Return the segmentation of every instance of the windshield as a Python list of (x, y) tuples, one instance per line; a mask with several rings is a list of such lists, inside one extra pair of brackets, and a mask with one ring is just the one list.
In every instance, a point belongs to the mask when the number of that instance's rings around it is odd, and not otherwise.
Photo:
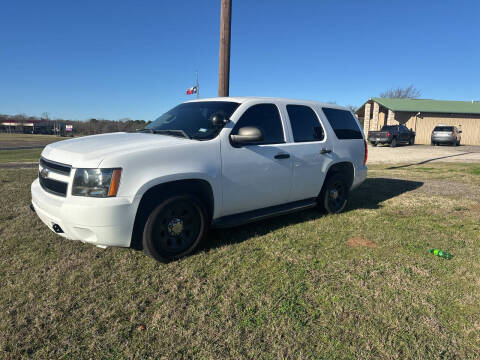
[(214, 126), (211, 120), (212, 116), (216, 114), (221, 114), (225, 119), (229, 119), (240, 104), (235, 102), (215, 101), (198, 102), (184, 103), (177, 106), (159, 117), (154, 121), (145, 127), (145, 130), (167, 135), (186, 137), (199, 140), (206, 140), (211, 139), (217, 136), (221, 128)]

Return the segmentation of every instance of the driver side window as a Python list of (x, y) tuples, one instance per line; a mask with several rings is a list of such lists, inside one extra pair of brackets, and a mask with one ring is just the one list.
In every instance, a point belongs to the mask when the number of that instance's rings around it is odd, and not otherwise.
[(248, 108), (237, 122), (230, 135), (237, 135), (240, 128), (253, 126), (261, 130), (263, 134), (264, 140), (255, 144), (274, 144), (285, 143), (282, 123), (279, 111), (276, 105), (272, 104), (257, 104)]

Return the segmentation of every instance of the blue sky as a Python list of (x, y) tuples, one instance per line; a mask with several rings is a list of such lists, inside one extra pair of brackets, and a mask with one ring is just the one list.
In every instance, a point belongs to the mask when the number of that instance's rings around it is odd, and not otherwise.
[[(201, 97), (216, 96), (218, 83), (219, 0), (149, 1), (98, 0), (66, 1), (27, 1), (18, 0), (0, 2), (0, 113), (36, 115), (47, 112), (53, 117), (84, 120), (91, 117), (114, 119), (127, 118), (151, 120), (178, 103), (194, 97), (185, 95), (185, 89), (194, 85), (195, 71), (199, 70)], [(230, 96), (276, 96), (309, 99), (357, 105), (391, 87), (415, 84), (425, 98), (463, 100), (480, 100), (480, 1), (344, 0), (233, 0)]]

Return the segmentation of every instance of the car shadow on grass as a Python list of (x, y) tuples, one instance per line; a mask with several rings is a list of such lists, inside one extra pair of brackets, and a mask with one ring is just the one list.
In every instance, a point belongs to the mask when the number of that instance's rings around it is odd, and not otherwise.
[[(315, 209), (311, 209), (291, 214), (284, 215), (231, 228), (211, 230), (207, 240), (200, 246), (199, 251), (206, 251), (226, 245), (238, 243), (242, 242), (252, 237), (264, 235), (283, 227), (317, 219), (324, 216), (321, 212)], [(398, 196), (404, 193), (417, 189), (423, 185), (423, 182), (398, 179), (384, 178), (367, 178), (362, 185), (350, 193), (349, 203), (345, 211), (348, 212), (359, 209), (378, 209), (382, 207), (381, 203), (387, 200)]]

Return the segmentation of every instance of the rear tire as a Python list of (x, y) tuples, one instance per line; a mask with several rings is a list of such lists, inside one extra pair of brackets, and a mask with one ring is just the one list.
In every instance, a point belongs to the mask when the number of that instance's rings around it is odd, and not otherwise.
[(320, 210), (327, 214), (336, 214), (342, 212), (345, 208), (348, 202), (349, 190), (347, 183), (345, 179), (340, 173), (335, 173), (330, 176), (326, 180), (317, 201), (319, 206)]
[(377, 145), (377, 143), (375, 142), (371, 142), (371, 145), (374, 147), (378, 146)]
[(392, 140), (391, 145), (389, 145), (393, 148), (397, 146), (397, 139), (395, 136)]
[(409, 145), (414, 145), (415, 140), (414, 137), (411, 137), (409, 140)]
[(142, 242), (144, 252), (158, 261), (163, 262), (168, 262), (179, 259), (193, 252), (204, 237), (208, 229), (207, 214), (205, 207), (199, 199), (191, 195), (186, 194), (182, 195), (174, 195), (164, 200), (157, 206), (152, 211), (148, 217), (144, 228)]

